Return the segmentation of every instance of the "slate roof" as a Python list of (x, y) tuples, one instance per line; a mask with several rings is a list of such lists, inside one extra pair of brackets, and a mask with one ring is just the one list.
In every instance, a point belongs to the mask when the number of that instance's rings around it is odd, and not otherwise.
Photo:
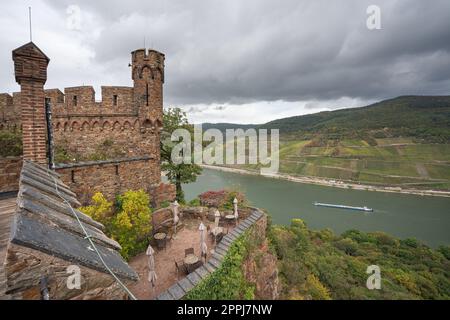
[[(17, 207), (11, 232), (11, 242), (23, 246), (38, 250), (61, 259), (106, 273), (106, 269), (95, 252), (90, 248), (90, 244), (68, 204), (75, 208), (81, 205), (75, 195), (60, 179), (58, 174), (30, 161), (24, 160), (19, 186), (19, 191), (17, 201)], [(80, 220), (98, 249), (109, 268), (119, 277), (134, 280), (138, 279), (136, 272), (125, 262), (118, 252), (121, 248), (117, 242), (107, 237), (103, 232), (104, 226), (77, 210), (73, 210)]]

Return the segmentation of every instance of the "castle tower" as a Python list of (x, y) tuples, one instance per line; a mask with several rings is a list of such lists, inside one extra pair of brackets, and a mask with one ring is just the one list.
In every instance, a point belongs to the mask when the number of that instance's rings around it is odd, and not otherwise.
[(139, 49), (132, 52), (132, 77), (134, 84), (134, 102), (135, 106), (138, 110), (141, 128), (142, 133), (149, 131), (156, 133), (160, 131), (162, 127), (163, 99), (164, 67), (164, 54), (154, 50)]
[(47, 79), (47, 67), (50, 60), (33, 42), (30, 42), (16, 49), (12, 53), (12, 58), (14, 62), (15, 76), (16, 80), (21, 87), (21, 94), (20, 98), (23, 146), (23, 156), (24, 160), (30, 160), (47, 166), (46, 140), (47, 136), (46, 126), (45, 107), (44, 85)]

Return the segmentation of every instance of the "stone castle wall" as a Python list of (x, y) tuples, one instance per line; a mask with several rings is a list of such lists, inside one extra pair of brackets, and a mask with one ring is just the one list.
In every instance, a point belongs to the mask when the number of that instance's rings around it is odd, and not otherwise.
[(22, 166), (22, 157), (8, 157), (4, 158), (0, 158), (0, 193), (7, 192), (17, 191), (19, 188), (19, 181), (20, 173)]
[(57, 173), (61, 175), (61, 180), (73, 190), (77, 195), (80, 202), (84, 205), (88, 203), (95, 192), (101, 192), (108, 198), (113, 200), (117, 194), (120, 194), (128, 190), (137, 190), (142, 189), (146, 191), (150, 196), (153, 206), (158, 206), (164, 201), (175, 201), (175, 186), (161, 183), (161, 174), (159, 168), (159, 162), (150, 157), (141, 157), (118, 160), (88, 162), (75, 164), (58, 165), (56, 169)]
[[(133, 87), (117, 86), (101, 86), (101, 101), (96, 101), (94, 88), (90, 86), (82, 86), (65, 88), (64, 93), (58, 89), (44, 89), (42, 99), (51, 104), (54, 146), (65, 151), (76, 159), (103, 159), (105, 151), (114, 161), (101, 161), (85, 163), (76, 163), (58, 166), (58, 172), (62, 174), (64, 180), (77, 194), (83, 200), (90, 198), (95, 191), (101, 191), (110, 198), (129, 189), (143, 189), (149, 192), (156, 204), (173, 199), (175, 192), (172, 187), (161, 184), (160, 165), (160, 133), (162, 129), (164, 65), (164, 55), (156, 51), (139, 50), (133, 51), (131, 68)], [(0, 129), (21, 129), (24, 121), (29, 121), (21, 113), (23, 99), (29, 99), (24, 92), (17, 92), (12, 95), (0, 93)], [(0, 189), (9, 189), (15, 186), (11, 175), (6, 184), (6, 176), (1, 181)], [(31, 145), (24, 134), (24, 150)], [(40, 155), (46, 155), (46, 151), (40, 149)], [(39, 130), (46, 128), (39, 126)]]

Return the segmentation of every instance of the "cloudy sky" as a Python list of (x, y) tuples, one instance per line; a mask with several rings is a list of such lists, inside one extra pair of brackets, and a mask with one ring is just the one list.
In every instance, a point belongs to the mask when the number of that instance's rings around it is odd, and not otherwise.
[[(18, 87), (14, 80), (11, 51), (29, 40), (28, 21), (28, 5), (33, 7), (33, 40), (51, 59), (46, 88), (82, 85), (93, 85), (99, 94), (101, 85), (132, 85), (128, 66), (131, 51), (145, 46), (152, 47), (166, 54), (166, 80), (164, 90), (164, 107), (179, 106), (186, 110), (192, 122), (206, 122), (262, 123), (277, 118), (340, 108), (360, 106), (379, 100), (406, 94), (431, 95), (450, 94), (450, 0), (444, 0), (338, 0), (334, 1), (316, 0), (197, 0), (104, 1), (80, 0), (19, 0), (0, 3), (0, 91), (9, 92), (17, 91)], [(366, 11), (369, 5), (377, 5), (381, 10), (381, 30), (368, 30), (366, 22), (369, 16)]]

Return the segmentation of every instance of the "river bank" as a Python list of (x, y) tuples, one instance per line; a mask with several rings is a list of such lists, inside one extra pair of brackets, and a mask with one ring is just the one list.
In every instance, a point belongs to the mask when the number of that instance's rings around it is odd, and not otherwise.
[(405, 194), (425, 196), (450, 197), (450, 191), (429, 190), (411, 189), (405, 189), (398, 187), (385, 187), (345, 182), (331, 179), (327, 179), (315, 177), (299, 176), (295, 176), (283, 174), (265, 174), (263, 175), (256, 171), (218, 166), (208, 165), (201, 165), (202, 168), (206, 168), (216, 170), (247, 175), (261, 176), (269, 178), (289, 181), (306, 184), (310, 184), (346, 189), (369, 191)]

